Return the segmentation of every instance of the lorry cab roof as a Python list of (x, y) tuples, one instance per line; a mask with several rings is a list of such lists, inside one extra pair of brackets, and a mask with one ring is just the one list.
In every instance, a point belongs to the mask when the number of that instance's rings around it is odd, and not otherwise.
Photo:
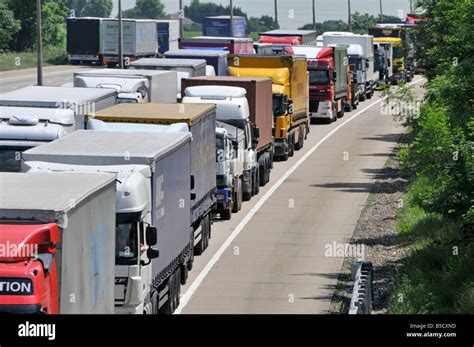
[(112, 122), (132, 122), (155, 124), (187, 123), (190, 127), (193, 122), (198, 121), (215, 111), (215, 105), (211, 103), (201, 104), (183, 104), (161, 103), (146, 103), (142, 104), (120, 104), (95, 113), (94, 118), (100, 120)]
[(205, 67), (207, 61), (203, 59), (183, 59), (165, 58), (167, 59), (161, 58), (142, 58), (131, 63), (132, 67), (167, 67), (171, 68), (176, 67), (193, 67), (191, 68), (200, 67)]
[[(61, 223), (68, 223), (61, 218), (70, 210), (81, 204), (83, 200), (88, 198), (93, 193), (109, 186), (115, 179), (114, 175), (96, 174), (76, 174), (70, 173), (58, 174), (52, 179), (51, 174), (45, 173), (0, 173), (0, 191), (2, 192), (0, 200), (0, 218), (5, 219), (28, 219), (32, 221), (48, 223), (55, 220)], [(23, 211), (30, 211), (27, 216)]]
[(5, 120), (11, 125), (32, 125), (42, 121), (47, 121), (54, 124), (66, 125), (74, 125), (75, 123), (73, 111), (68, 109), (50, 108), (20, 107), (0, 106), (0, 119)]
[(219, 50), (203, 49), (194, 48), (192, 49), (184, 49), (170, 50), (164, 53), (165, 57), (169, 59), (168, 57), (178, 56), (189, 57), (193, 57), (197, 56), (200, 57), (227, 57), (229, 53), (228, 51)]
[(348, 55), (352, 55), (363, 56), (363, 49), (361, 45), (357, 44), (349, 44), (347, 50)]
[(197, 87), (190, 87), (186, 88), (185, 92), (185, 96), (190, 97), (215, 98), (213, 99), (226, 98), (244, 98), (247, 93), (245, 89), (240, 87), (220, 86), (201, 86)]

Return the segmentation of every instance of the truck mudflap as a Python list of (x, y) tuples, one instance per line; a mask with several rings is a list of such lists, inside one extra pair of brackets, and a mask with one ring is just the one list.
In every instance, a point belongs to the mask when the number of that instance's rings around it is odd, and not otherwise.
[(319, 101), (318, 110), (315, 112), (310, 112), (309, 114), (311, 119), (332, 119), (334, 118), (334, 114), (332, 102), (326, 100), (324, 101)]
[(216, 204), (214, 209), (218, 212), (222, 210), (230, 207), (232, 200), (232, 190), (229, 188), (218, 188), (216, 194)]
[(285, 156), (288, 154), (289, 150), (288, 141), (287, 143), (286, 139), (277, 139), (275, 140), (274, 151), (274, 157), (280, 157)]

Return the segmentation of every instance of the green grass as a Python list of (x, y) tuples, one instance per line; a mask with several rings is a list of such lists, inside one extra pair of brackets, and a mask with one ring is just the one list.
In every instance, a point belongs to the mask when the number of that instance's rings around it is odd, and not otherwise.
[[(0, 71), (18, 70), (23, 69), (36, 67), (37, 61), (37, 55), (36, 51), (17, 52), (3, 53), (0, 54)], [(67, 54), (64, 48), (60, 47), (45, 47), (43, 53), (44, 65), (56, 65), (63, 64), (67, 63)]]
[[(398, 217), (396, 226), (402, 242), (410, 245), (411, 253), (405, 258), (390, 299), (390, 313), (401, 314), (447, 314), (474, 313), (474, 256), (474, 244), (463, 238), (461, 221), (455, 221), (436, 213), (428, 213), (418, 206), (410, 196), (416, 192), (410, 191), (404, 207)], [(422, 188), (420, 182), (415, 182), (414, 186), (417, 191)], [(431, 187), (425, 187), (428, 191)]]

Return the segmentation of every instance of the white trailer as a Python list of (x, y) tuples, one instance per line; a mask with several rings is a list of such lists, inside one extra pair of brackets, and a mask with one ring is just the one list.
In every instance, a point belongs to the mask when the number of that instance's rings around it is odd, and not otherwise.
[(349, 45), (356, 44), (361, 46), (366, 63), (365, 76), (366, 83), (365, 94), (368, 99), (370, 99), (376, 90), (379, 79), (379, 72), (375, 68), (374, 41), (374, 37), (371, 35), (361, 35), (348, 32), (325, 32), (323, 35), (323, 40), (324, 46), (335, 45)]
[(93, 70), (82, 71), (74, 73), (74, 87), (97, 88), (107, 88), (116, 90), (118, 92), (116, 103), (166, 102), (176, 102), (176, 94), (170, 86), (177, 85), (177, 73), (173, 71), (141, 70), (117, 69), (91, 69)]

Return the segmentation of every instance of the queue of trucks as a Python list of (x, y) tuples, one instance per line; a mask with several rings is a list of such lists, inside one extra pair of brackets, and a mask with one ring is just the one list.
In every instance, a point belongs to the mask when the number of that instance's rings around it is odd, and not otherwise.
[[(258, 44), (244, 35), (245, 18), (236, 17), (232, 26), (227, 16), (206, 19), (203, 37), (177, 38), (177, 21), (124, 20), (128, 40), (124, 48), (127, 69), (94, 69), (75, 72), (70, 87), (28, 87), (0, 95), (0, 171), (12, 171), (0, 174), (0, 242), (21, 245), (10, 254), (0, 253), (0, 313), (69, 313), (172, 314), (180, 304), (180, 291), (193, 267), (195, 257), (207, 251), (212, 235), (212, 224), (218, 220), (229, 220), (270, 181), (275, 161), (286, 161), (302, 148), (311, 130), (310, 123), (320, 120), (330, 123), (358, 107), (359, 103), (373, 96), (378, 84), (408, 79), (409, 61), (397, 47), (403, 29), (393, 29), (397, 37), (377, 37), (341, 32), (328, 32), (317, 38), (315, 31), (276, 30), (262, 33)], [(68, 18), (68, 50), (70, 63), (117, 64), (117, 20), (102, 18)]]

